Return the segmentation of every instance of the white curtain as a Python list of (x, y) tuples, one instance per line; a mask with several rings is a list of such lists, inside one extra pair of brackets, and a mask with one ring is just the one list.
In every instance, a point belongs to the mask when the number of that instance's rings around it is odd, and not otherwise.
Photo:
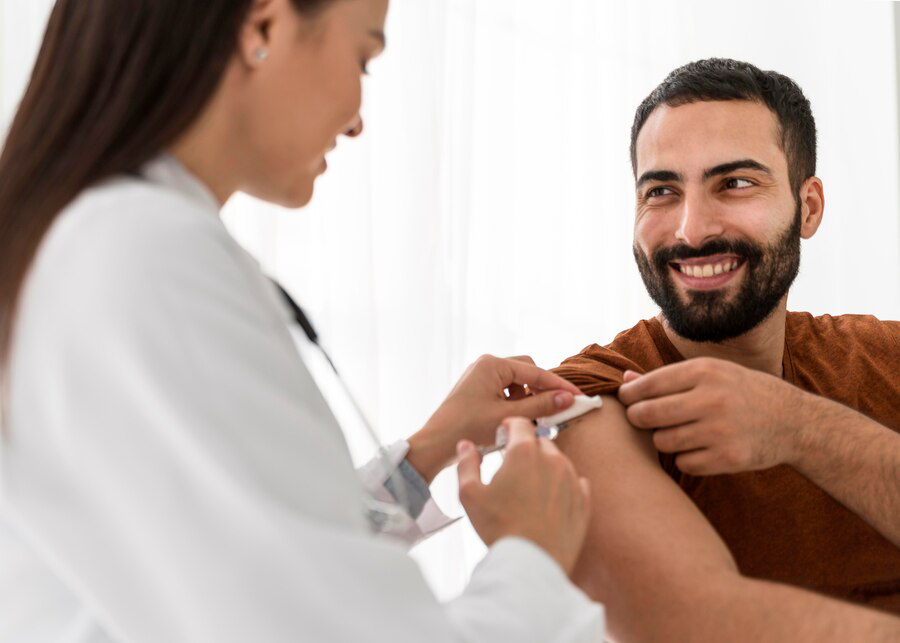
[[(630, 127), (637, 104), (673, 67), (708, 56), (735, 57), (794, 77), (812, 101), (820, 136), (819, 173), (826, 186), (827, 210), (818, 236), (804, 244), (802, 270), (791, 296), (790, 308), (817, 313), (867, 313), (900, 319), (900, 218), (898, 214), (897, 92), (891, 3), (757, 2), (753, 3), (567, 0), (553, 3), (521, 0), (394, 0), (389, 18), (387, 51), (366, 86), (366, 134), (361, 141), (341, 143), (309, 209), (303, 212), (280, 212), (242, 198), (231, 204), (226, 217), (235, 232), (310, 310), (337, 362), (386, 441), (407, 434), (424, 421), (468, 363), (484, 351), (502, 355), (531, 354), (541, 365), (552, 366), (591, 342), (608, 343), (616, 333), (655, 313), (631, 258), (633, 186), (628, 154)], [(468, 527), (458, 527), (415, 552), (442, 597), (458, 591), (483, 549)], [(455, 503), (453, 473), (438, 479), (435, 493), (445, 505)]]
[(32, 70), (34, 59), (54, 0), (0, 0), (0, 132), (5, 132)]
[[(542, 366), (552, 366), (591, 342), (606, 343), (618, 332), (655, 313), (631, 258), (633, 186), (628, 154), (629, 132), (635, 107), (671, 69), (691, 60), (713, 56), (735, 57), (794, 77), (811, 99), (820, 135), (819, 173), (826, 185), (827, 211), (818, 236), (804, 244), (801, 274), (792, 292), (790, 308), (817, 313), (865, 313), (900, 319), (900, 220), (898, 204), (897, 76), (892, 2), (880, 2), (648, 0), (393, 0), (388, 27), (388, 49), (366, 82), (366, 133), (361, 140), (342, 142), (330, 158), (330, 172), (319, 181), (314, 205), (301, 212), (286, 212), (239, 196), (228, 205), (224, 218), (235, 235), (303, 303), (347, 381), (385, 441), (406, 436), (422, 424), (469, 362), (483, 352), (505, 355), (531, 354)], [(33, 46), (47, 0), (3, 0), (3, 108), (7, 117)], [(469, 526), (462, 524), (414, 551), (440, 597), (457, 593), (483, 549)], [(453, 472), (440, 476), (434, 490), (440, 502), (457, 510)], [(333, 397), (342, 417), (349, 417), (338, 394)]]

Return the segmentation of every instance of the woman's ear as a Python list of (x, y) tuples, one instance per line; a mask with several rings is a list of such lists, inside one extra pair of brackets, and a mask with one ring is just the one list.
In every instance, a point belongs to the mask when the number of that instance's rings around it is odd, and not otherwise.
[(285, 0), (253, 0), (251, 8), (240, 31), (238, 41), (238, 50), (239, 56), (244, 65), (249, 69), (257, 68), (268, 58), (270, 45), (269, 41), (272, 23), (277, 17), (279, 5), (284, 4)]
[(799, 194), (801, 209), (801, 227), (800, 234), (803, 239), (809, 239), (815, 234), (822, 221), (825, 206), (824, 189), (822, 181), (817, 177), (810, 177), (802, 184)]

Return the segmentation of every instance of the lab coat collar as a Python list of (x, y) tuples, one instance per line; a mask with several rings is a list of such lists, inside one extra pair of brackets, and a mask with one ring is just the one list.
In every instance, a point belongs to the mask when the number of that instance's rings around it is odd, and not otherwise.
[(196, 201), (204, 207), (211, 209), (218, 213), (221, 207), (211, 190), (198, 178), (190, 172), (170, 153), (165, 152), (145, 165), (140, 172), (141, 176), (150, 181), (171, 188)]

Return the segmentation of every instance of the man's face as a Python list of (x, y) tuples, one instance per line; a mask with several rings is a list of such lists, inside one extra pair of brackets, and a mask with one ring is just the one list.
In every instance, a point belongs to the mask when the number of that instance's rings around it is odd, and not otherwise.
[(637, 194), (634, 252), (646, 288), (675, 332), (688, 340), (718, 343), (744, 334), (766, 319), (784, 298), (799, 269), (801, 204), (791, 190), (786, 157), (781, 147), (777, 118), (764, 104), (748, 101), (696, 102), (678, 107), (660, 106), (650, 115), (636, 142)]

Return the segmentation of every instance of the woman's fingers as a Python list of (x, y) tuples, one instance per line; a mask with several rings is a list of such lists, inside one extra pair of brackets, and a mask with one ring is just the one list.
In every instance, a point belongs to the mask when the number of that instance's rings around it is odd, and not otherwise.
[(505, 429), (507, 449), (510, 450), (516, 446), (522, 444), (532, 443), (537, 440), (534, 426), (531, 421), (523, 417), (511, 417), (504, 420), (501, 427)]
[(482, 493), (484, 485), (481, 478), (481, 466), (482, 458), (478, 451), (471, 442), (465, 440), (459, 442), (457, 446), (457, 453), (459, 457), (458, 470), (460, 500), (466, 505), (470, 500), (474, 500)]
[(527, 364), (535, 365), (534, 361), (531, 357), (526, 355), (517, 356), (505, 358), (507, 359)]
[(580, 394), (580, 390), (575, 385), (556, 375), (534, 365), (512, 359), (505, 359), (500, 361), (500, 374), (503, 381), (502, 387), (506, 388), (514, 384), (525, 385), (538, 391), (545, 391), (557, 389), (568, 391), (574, 395)]
[(532, 419), (552, 415), (570, 407), (574, 402), (574, 395), (566, 390), (556, 390), (532, 395), (516, 401), (511, 401), (508, 406), (509, 414), (525, 417)]
[[(526, 385), (512, 384), (507, 387), (509, 400), (521, 400), (528, 396), (530, 393)], [(534, 366), (535, 364), (532, 357), (525, 355), (504, 358), (506, 359)]]

